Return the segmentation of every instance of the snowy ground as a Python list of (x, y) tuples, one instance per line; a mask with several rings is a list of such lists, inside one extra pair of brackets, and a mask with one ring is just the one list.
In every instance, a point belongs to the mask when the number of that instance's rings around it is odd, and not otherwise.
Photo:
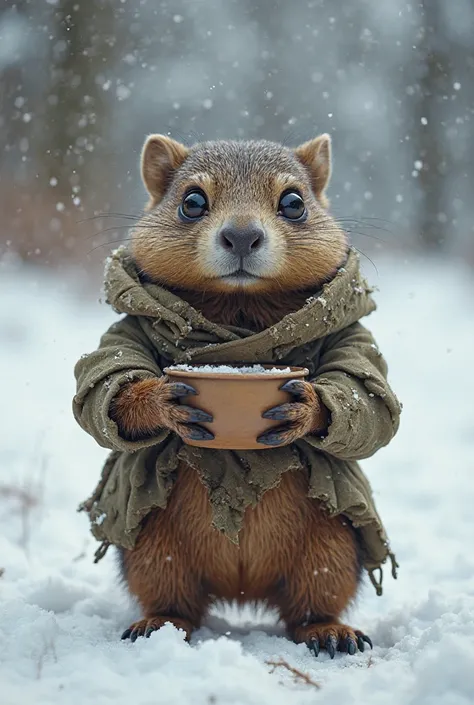
[[(377, 598), (370, 585), (365, 587), (349, 619), (373, 637), (374, 651), (350, 657), (338, 654), (333, 662), (323, 653), (316, 661), (303, 646), (292, 645), (269, 622), (250, 625), (232, 611), (215, 618), (194, 637), (190, 647), (172, 626), (132, 645), (118, 639), (136, 611), (118, 584), (112, 552), (96, 567), (90, 559), (95, 546), (89, 535), (86, 518), (74, 510), (94, 486), (105, 453), (75, 425), (69, 408), (73, 387), (72, 366), (80, 354), (92, 348), (113, 315), (103, 307), (77, 299), (70, 281), (51, 280), (28, 270), (11, 274), (0, 268), (0, 368), (2, 372), (0, 414), (0, 646), (0, 700), (3, 705), (55, 704), (136, 705), (273, 705), (342, 702), (346, 705), (466, 705), (474, 702), (474, 380), (472, 365), (474, 342), (474, 277), (447, 264), (377, 260), (379, 275), (368, 269), (372, 282), (380, 287), (379, 310), (369, 321), (390, 364), (392, 384), (405, 405), (402, 428), (390, 447), (365, 463), (402, 569), (397, 583), (386, 577), (384, 598)], [(296, 681), (289, 671), (279, 666), (274, 673), (266, 662), (281, 658), (309, 675), (320, 687)]]

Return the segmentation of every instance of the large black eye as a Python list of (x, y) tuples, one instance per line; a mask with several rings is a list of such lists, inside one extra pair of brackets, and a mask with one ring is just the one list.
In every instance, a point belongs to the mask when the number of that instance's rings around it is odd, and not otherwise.
[(281, 196), (278, 207), (278, 214), (290, 220), (298, 220), (303, 218), (306, 213), (304, 202), (301, 196), (295, 192), (286, 192)]
[(178, 211), (181, 218), (186, 221), (198, 219), (204, 216), (208, 211), (208, 203), (204, 192), (198, 190), (194, 190), (187, 193), (184, 197)]

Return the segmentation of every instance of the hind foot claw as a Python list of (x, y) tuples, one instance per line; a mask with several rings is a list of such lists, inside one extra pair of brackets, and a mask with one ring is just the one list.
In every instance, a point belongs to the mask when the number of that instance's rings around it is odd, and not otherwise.
[(171, 623), (178, 629), (182, 629), (186, 634), (186, 640), (189, 641), (193, 628), (191, 623), (184, 619), (174, 618), (164, 616), (162, 617), (156, 617), (140, 620), (134, 623), (127, 629), (123, 633), (121, 637), (122, 640), (130, 639), (131, 642), (135, 642), (138, 637), (144, 637), (149, 638), (153, 632), (158, 630), (167, 623)]
[(316, 658), (322, 648), (326, 650), (332, 660), (337, 651), (353, 655), (358, 651), (363, 652), (367, 643), (372, 650), (373, 646), (371, 639), (359, 630), (355, 630), (344, 624), (322, 623), (320, 624), (312, 624), (296, 628), (294, 634), (294, 640), (298, 643), (305, 643)]

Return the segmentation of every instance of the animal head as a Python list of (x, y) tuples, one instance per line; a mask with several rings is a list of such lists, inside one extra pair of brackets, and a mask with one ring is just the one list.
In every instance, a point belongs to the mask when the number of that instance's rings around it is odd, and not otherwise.
[(347, 248), (346, 236), (327, 211), (328, 203), (325, 192), (331, 174), (331, 140), (324, 134), (293, 149), (267, 141), (226, 141), (204, 142), (189, 148), (164, 135), (151, 135), (144, 144), (141, 162), (142, 177), (150, 197), (146, 213), (133, 232), (133, 253), (138, 266), (153, 280), (176, 289), (223, 293), (243, 291), (248, 294), (308, 289), (332, 277), (346, 256)]

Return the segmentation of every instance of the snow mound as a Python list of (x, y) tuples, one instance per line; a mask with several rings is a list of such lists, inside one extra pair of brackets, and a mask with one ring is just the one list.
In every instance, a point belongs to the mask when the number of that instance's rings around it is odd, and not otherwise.
[[(316, 660), (303, 646), (290, 643), (271, 617), (227, 609), (211, 618), (188, 645), (172, 625), (134, 644), (119, 641), (120, 634), (139, 614), (120, 584), (111, 551), (97, 566), (91, 562), (96, 543), (90, 537), (86, 518), (75, 511), (78, 504), (93, 490), (105, 453), (75, 425), (70, 408), (74, 390), (73, 365), (82, 353), (92, 350), (114, 317), (110, 310), (79, 300), (66, 280), (52, 279), (27, 269), (0, 277), (0, 365), (3, 372), (0, 412), (0, 676), (2, 705), (131, 705), (277, 705), (339, 702), (369, 705), (471, 705), (474, 701), (474, 480), (474, 377), (472, 371), (474, 285), (467, 272), (444, 263), (378, 261), (379, 277), (369, 277), (380, 289), (378, 311), (367, 321), (390, 364), (391, 380), (404, 405), (401, 430), (391, 445), (364, 463), (401, 566), (399, 581), (386, 580), (384, 596), (378, 599), (368, 584), (346, 620), (367, 632), (374, 640), (374, 650), (350, 657), (338, 653), (333, 662), (323, 653)], [(287, 667), (306, 673), (311, 682), (301, 679)]]

